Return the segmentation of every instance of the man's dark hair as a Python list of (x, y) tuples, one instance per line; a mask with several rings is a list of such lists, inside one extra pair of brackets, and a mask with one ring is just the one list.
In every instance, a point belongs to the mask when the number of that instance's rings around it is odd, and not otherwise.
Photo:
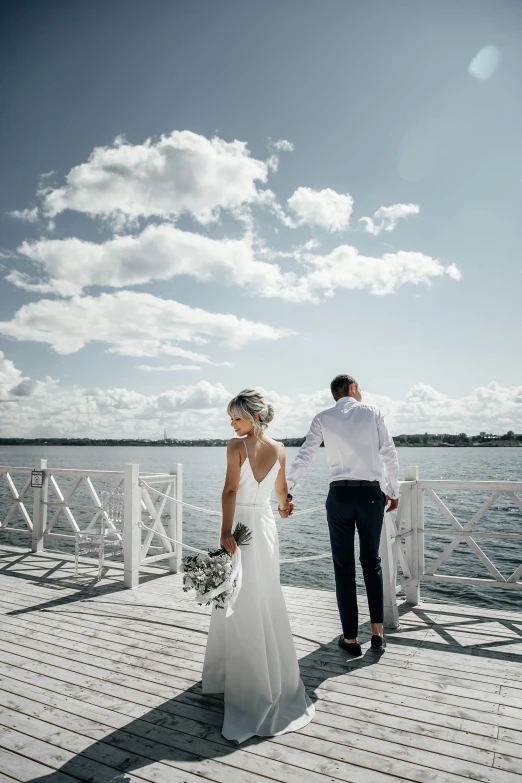
[(335, 376), (330, 385), (331, 392), (335, 399), (349, 395), (349, 388), (352, 383), (358, 386), (357, 382), (352, 376), (345, 374)]

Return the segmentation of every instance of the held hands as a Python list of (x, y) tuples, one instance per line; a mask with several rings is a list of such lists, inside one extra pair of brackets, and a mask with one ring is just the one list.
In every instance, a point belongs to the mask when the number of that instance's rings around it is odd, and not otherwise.
[(225, 535), (223, 533), (220, 537), (220, 545), (228, 554), (232, 556), (235, 552), (237, 548), (237, 544), (235, 539), (233, 535), (230, 533)]
[(294, 508), (294, 502), (286, 500), (284, 508), (278, 507), (279, 514), (282, 519), (285, 519), (292, 515)]
[[(399, 499), (392, 499), (387, 495), (386, 494), (385, 507), (385, 512), (388, 513), (397, 509), (399, 503)], [(389, 506), (387, 508), (386, 506), (389, 502)]]

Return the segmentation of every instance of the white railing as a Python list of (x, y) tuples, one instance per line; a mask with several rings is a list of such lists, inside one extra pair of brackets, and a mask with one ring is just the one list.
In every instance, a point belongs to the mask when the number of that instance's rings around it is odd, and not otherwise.
[[(410, 467), (405, 470), (406, 481), (401, 482), (401, 497), (396, 519), (386, 514), (387, 520), (389, 548), (393, 569), (389, 568), (390, 594), (404, 588), (407, 602), (411, 604), (419, 603), (422, 582), (455, 583), (465, 585), (522, 590), (522, 525), (518, 526), (521, 532), (505, 532), (501, 530), (476, 529), (488, 510), (494, 511), (500, 497), (508, 498), (514, 510), (522, 511), (522, 501), (518, 494), (522, 492), (522, 482), (504, 481), (473, 481), (419, 480), (418, 467)], [(442, 574), (440, 570), (461, 541), (466, 543), (470, 551), (489, 572), (489, 577), (482, 577)], [(513, 542), (510, 554), (517, 564), (514, 571), (503, 575), (475, 539), (492, 539)], [(449, 493), (459, 493), (463, 491), (486, 494), (476, 511), (466, 520), (459, 520), (440, 496)], [(426, 527), (426, 510), (428, 502), (437, 510), (445, 525)], [(440, 547), (426, 547), (427, 536), (442, 541)], [(397, 576), (399, 567), (403, 577), (397, 585)], [(431, 563), (426, 564), (427, 551), (432, 557)]]
[[(418, 604), (422, 582), (452, 582), (458, 584), (522, 590), (522, 532), (476, 529), (488, 510), (494, 511), (500, 497), (507, 497), (515, 510), (522, 511), (522, 482), (498, 481), (464, 481), (420, 480), (417, 467), (407, 467), (402, 485), (397, 515), (386, 514), (381, 549), (385, 595), (385, 623), (392, 627), (398, 625), (397, 593), (403, 588), (407, 603)], [(137, 587), (141, 569), (167, 559), (170, 572), (178, 572), (181, 563), (182, 546), (169, 540), (182, 541), (182, 464), (175, 464), (168, 474), (139, 473), (139, 465), (127, 464), (124, 471), (104, 471), (49, 468), (44, 459), (37, 461), (34, 468), (0, 466), (0, 531), (30, 534), (32, 551), (43, 551), (46, 543), (55, 540), (75, 541), (79, 532), (89, 532), (102, 522), (110, 529), (115, 528), (108, 511), (112, 496), (124, 490), (123, 554), (125, 587)], [(489, 572), (489, 578), (439, 573), (460, 542), (465, 542), (473, 554)], [(475, 539), (494, 539), (512, 542), (511, 558), (518, 564), (510, 574), (502, 574)], [(488, 493), (475, 512), (466, 520), (459, 520), (440, 496), (447, 492)], [(442, 525), (426, 527), (426, 503), (442, 517)], [(439, 552), (426, 545), (428, 537), (442, 541)]]
[(48, 467), (46, 459), (40, 459), (33, 468), (0, 466), (0, 533), (25, 534), (31, 538), (32, 552), (42, 552), (54, 542), (63, 541), (75, 546), (79, 534), (85, 534), (96, 530), (120, 532), (111, 516), (111, 500), (123, 491), (124, 501), (123, 553), (125, 587), (134, 587), (139, 585), (139, 569), (167, 559), (169, 570), (174, 573), (179, 570), (182, 552), (180, 547), (152, 532), (144, 532), (138, 525), (143, 523), (154, 531), (182, 541), (182, 506), (174, 501), (159, 497), (152, 499), (146, 487), (140, 486), (142, 480), (155, 485), (165, 494), (182, 499), (182, 465), (177, 463), (167, 474), (139, 474), (139, 465), (126, 465), (124, 471), (81, 470)]
[[(169, 474), (140, 474), (138, 464), (126, 464), (125, 469), (124, 555), (124, 585), (131, 588), (139, 586), (140, 567), (152, 565), (162, 560), (168, 559), (170, 572), (177, 572), (181, 566), (182, 545), (171, 543), (170, 538), (182, 543), (182, 505), (175, 500), (182, 501), (182, 464), (178, 463), (174, 466)], [(148, 489), (142, 482), (156, 486), (160, 493), (152, 499)], [(144, 531), (139, 523), (144, 523), (148, 530)], [(155, 554), (149, 554), (152, 550), (163, 550)]]

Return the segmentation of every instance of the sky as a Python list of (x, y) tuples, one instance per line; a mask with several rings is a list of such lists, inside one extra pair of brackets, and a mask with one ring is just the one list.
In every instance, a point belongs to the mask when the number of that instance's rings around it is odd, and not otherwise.
[(521, 326), (522, 208), (522, 6), (518, 0), (352, 1), (133, 0), (3, 1), (0, 11), (0, 429), (2, 437), (162, 437), (165, 427), (171, 437), (227, 437), (226, 401), (245, 387), (261, 388), (277, 410), (271, 431), (276, 437), (304, 435), (315, 412), (332, 405), (328, 382), (340, 372), (356, 377), (366, 400), (382, 408), (393, 433), (522, 431)]

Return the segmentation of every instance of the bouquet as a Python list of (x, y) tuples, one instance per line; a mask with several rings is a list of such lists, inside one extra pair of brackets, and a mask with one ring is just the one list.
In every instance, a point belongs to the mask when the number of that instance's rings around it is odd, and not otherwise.
[(248, 545), (252, 535), (250, 530), (243, 523), (238, 523), (232, 534), (238, 546), (235, 554), (231, 557), (223, 548), (212, 550), (205, 553), (183, 557), (182, 561), (183, 581), (183, 590), (187, 592), (193, 588), (196, 592), (195, 600), (198, 604), (207, 606), (213, 603), (218, 608), (226, 608), (231, 610), (241, 586), (241, 563), (240, 546)]

